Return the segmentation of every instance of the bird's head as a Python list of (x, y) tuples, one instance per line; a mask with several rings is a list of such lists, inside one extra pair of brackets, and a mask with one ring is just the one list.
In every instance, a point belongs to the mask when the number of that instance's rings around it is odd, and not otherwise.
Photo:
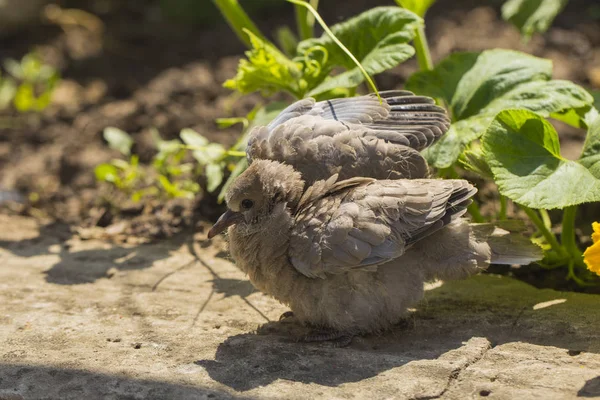
[(304, 183), (299, 172), (295, 171), (293, 167), (278, 162), (267, 160), (259, 160), (252, 163), (233, 183), (228, 190), (225, 197), (229, 209), (218, 219), (207, 235), (211, 238), (222, 232), (230, 226), (237, 224), (244, 224), (247, 232), (255, 232), (260, 229), (261, 224), (267, 220), (276, 217), (285, 210), (286, 205), (292, 205), (300, 199), (304, 187)]

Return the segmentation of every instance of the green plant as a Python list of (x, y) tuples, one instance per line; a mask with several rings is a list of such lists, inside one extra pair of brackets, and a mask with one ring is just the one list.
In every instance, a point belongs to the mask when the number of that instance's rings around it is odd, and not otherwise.
[[(308, 96), (324, 99), (329, 97), (354, 95), (364, 76), (332, 37), (339, 39), (358, 59), (368, 74), (372, 75), (393, 67), (416, 53), (420, 70), (409, 78), (406, 88), (418, 94), (430, 96), (447, 107), (453, 122), (449, 132), (424, 154), (432, 166), (437, 167), (441, 176), (457, 177), (466, 169), (499, 186), (500, 208), (495, 218), (506, 219), (509, 201), (519, 204), (539, 231), (532, 238), (546, 250), (545, 267), (569, 266), (568, 277), (583, 283), (575, 271), (582, 275), (583, 259), (576, 243), (574, 222), (578, 203), (600, 201), (596, 187), (598, 168), (592, 161), (600, 156), (594, 98), (583, 88), (571, 82), (552, 79), (552, 62), (519, 52), (497, 49), (476, 53), (456, 53), (433, 66), (422, 19), (435, 1), (395, 0), (401, 8), (375, 8), (336, 26), (319, 38), (308, 38), (313, 29), (310, 20), (303, 26), (307, 14), (297, 12), (299, 39), (286, 30), (283, 52), (267, 41), (254, 24), (244, 25), (243, 18), (234, 30), (247, 33), (251, 47), (247, 60), (242, 61), (235, 78), (226, 82), (225, 86), (244, 93), (260, 91), (267, 95), (277, 91), (285, 91), (297, 98)], [(508, 0), (503, 7), (503, 17), (517, 26), (526, 39), (536, 32), (544, 32), (566, 4), (566, 0)], [(556, 131), (544, 118), (552, 118), (589, 131), (583, 157), (577, 161), (566, 161), (560, 156)], [(559, 239), (551, 232), (549, 209), (563, 209), (562, 231)], [(564, 189), (576, 190), (569, 196), (557, 194), (557, 178), (563, 170), (569, 173), (562, 178), (580, 183)], [(475, 220), (485, 221), (476, 203), (469, 209)], [(505, 119), (515, 118), (520, 122), (508, 129)], [(537, 149), (547, 157), (527, 157)], [(331, 76), (332, 70), (341, 66), (344, 72)], [(236, 13), (243, 14), (239, 4), (235, 2)], [(295, 53), (290, 43), (297, 43)], [(367, 36), (357, 33), (369, 31)], [(392, 52), (396, 58), (387, 57)]]
[(525, 39), (527, 40), (536, 32), (541, 33), (545, 32), (550, 26), (555, 18), (564, 8), (567, 4), (569, 0), (507, 0), (502, 7), (502, 17), (513, 24), (518, 28)]
[[(575, 235), (575, 219), (578, 204), (600, 201), (600, 119), (594, 105), (594, 97), (583, 88), (571, 82), (552, 79), (552, 62), (510, 50), (495, 49), (476, 53), (455, 53), (432, 67), (421, 64), (421, 70), (409, 78), (406, 88), (416, 93), (435, 97), (447, 107), (453, 122), (450, 129), (439, 142), (424, 152), (429, 162), (438, 169), (441, 176), (457, 177), (462, 167), (497, 185), (500, 196), (500, 208), (496, 216), (498, 220), (506, 219), (508, 198), (518, 205), (539, 231), (531, 238), (545, 249), (545, 257), (541, 264), (548, 268), (568, 266), (568, 277), (583, 285), (592, 277), (586, 269)], [(510, 1), (503, 8), (505, 18), (519, 26), (525, 37), (545, 30), (566, 2)], [(561, 157), (557, 131), (545, 118), (559, 120), (577, 128), (587, 129), (587, 137), (581, 157), (576, 161), (569, 161)], [(548, 210), (562, 209), (561, 238), (554, 236)], [(469, 210), (475, 220), (485, 221), (476, 203)], [(416, 48), (427, 53), (427, 45)]]
[[(548, 268), (568, 267), (568, 277), (586, 285), (588, 277), (575, 235), (575, 218), (579, 204), (600, 201), (600, 118), (594, 104), (594, 96), (573, 82), (552, 79), (552, 65), (550, 61), (515, 51), (496, 49), (475, 53), (455, 53), (434, 65), (425, 34), (423, 18), (435, 1), (395, 0), (400, 7), (377, 7), (329, 28), (317, 13), (318, 1), (286, 0), (296, 6), (297, 34), (289, 27), (279, 28), (276, 35), (280, 48), (265, 37), (236, 0), (213, 0), (233, 30), (248, 47), (245, 58), (240, 61), (236, 76), (226, 81), (223, 85), (242, 94), (259, 92), (266, 96), (284, 92), (296, 99), (311, 96), (319, 100), (354, 95), (364, 83), (375, 89), (371, 76), (394, 67), (416, 54), (420, 70), (409, 78), (406, 88), (418, 94), (431, 96), (447, 108), (452, 120), (450, 129), (439, 142), (423, 153), (442, 177), (459, 177), (468, 171), (499, 187), (499, 210), (493, 217), (482, 215), (476, 202), (468, 209), (475, 221), (506, 220), (511, 200), (524, 211), (538, 231), (532, 237), (546, 252), (542, 265)], [(221, 187), (220, 200), (229, 185), (247, 166), (244, 154), (247, 133), (254, 125), (266, 125), (287, 103), (271, 102), (254, 110), (244, 118), (220, 119), (219, 125), (243, 124), (244, 131), (237, 143), (228, 150), (187, 129), (181, 132), (181, 141), (167, 142), (154, 163), (157, 174), (170, 182), (179, 175), (170, 170), (183, 162), (183, 157), (189, 150), (198, 163), (191, 176), (205, 175), (209, 192)], [(508, 0), (503, 9), (504, 17), (519, 27), (525, 38), (546, 29), (567, 1)], [(561, 157), (557, 133), (547, 118), (561, 121), (574, 127), (588, 130), (582, 157), (573, 162)], [(116, 186), (131, 187), (137, 173), (137, 160), (131, 156), (130, 163), (110, 166), (110, 178)], [(548, 210), (563, 210), (560, 236), (554, 235)], [(313, 38), (314, 23), (318, 23), (326, 33)], [(162, 183), (162, 189), (172, 196), (179, 192)], [(123, 138), (115, 147), (131, 148)]]
[(3, 66), (6, 74), (2, 75), (0, 70), (0, 110), (6, 108), (12, 104), (18, 112), (40, 111), (47, 107), (50, 103), (52, 94), (60, 79), (59, 75), (55, 68), (42, 62), (39, 56), (35, 53), (28, 53), (19, 61), (11, 59), (5, 60)]

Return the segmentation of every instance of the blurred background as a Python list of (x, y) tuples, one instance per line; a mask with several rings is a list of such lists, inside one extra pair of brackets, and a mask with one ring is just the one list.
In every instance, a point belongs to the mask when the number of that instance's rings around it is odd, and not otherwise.
[[(123, 167), (124, 175), (155, 162), (157, 151), (179, 136), (182, 129), (190, 128), (208, 140), (229, 147), (240, 137), (241, 125), (217, 124), (217, 118), (244, 117), (265, 100), (258, 94), (241, 96), (222, 86), (223, 82), (235, 75), (238, 63), (246, 49), (226, 24), (211, 0), (62, 0), (0, 0), (0, 212), (58, 220), (85, 236), (107, 235), (116, 240), (126, 240), (133, 235), (152, 239), (167, 237), (200, 221), (214, 220), (222, 210), (215, 193), (209, 193), (202, 177), (170, 189), (169, 196), (123, 196), (115, 187), (111, 170), (98, 172), (98, 166), (120, 157), (120, 152), (106, 144), (105, 127), (115, 127), (131, 135), (130, 153), (137, 155)], [(571, 80), (589, 89), (600, 89), (600, 3), (596, 0), (571, 0), (546, 33), (535, 35), (525, 42), (517, 29), (500, 17), (501, 0), (439, 0), (427, 14), (426, 27), (434, 62), (453, 52), (497, 48), (516, 49), (554, 61), (554, 78)], [(276, 30), (283, 25), (294, 26), (294, 7), (280, 0), (241, 0), (241, 4), (267, 36), (274, 37)], [(319, 12), (330, 26), (377, 5), (394, 5), (393, 1), (330, 1), (321, 1)], [(409, 75), (419, 68), (413, 59), (375, 77), (379, 89), (402, 88)], [(584, 131), (562, 128), (563, 154), (576, 157), (582, 143)], [(280, 100), (291, 102), (293, 98), (278, 94)]]

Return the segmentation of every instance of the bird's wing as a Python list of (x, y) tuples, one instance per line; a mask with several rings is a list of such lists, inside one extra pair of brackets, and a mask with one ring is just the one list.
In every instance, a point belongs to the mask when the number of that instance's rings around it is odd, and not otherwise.
[(269, 159), (286, 163), (293, 166), (302, 173), (304, 179), (310, 184), (339, 172), (342, 179), (354, 176), (365, 176), (381, 179), (417, 178), (426, 176), (428, 171), (424, 160), (418, 152), (432, 144), (448, 130), (449, 122), (446, 112), (427, 97), (416, 96), (406, 91), (381, 91), (382, 102), (374, 95), (335, 99), (319, 102), (309, 99), (300, 100), (282, 111), (269, 125), (256, 128), (250, 133), (247, 150), (248, 160)]
[(327, 181), (320, 181), (307, 190), (298, 204), (288, 254), (290, 261), (297, 270), (308, 277), (324, 277), (328, 274), (343, 273), (356, 268), (376, 269), (378, 265), (403, 255), (407, 248), (464, 214), (476, 190), (471, 184), (463, 180), (391, 180), (377, 181), (359, 178), (334, 183), (335, 177)]

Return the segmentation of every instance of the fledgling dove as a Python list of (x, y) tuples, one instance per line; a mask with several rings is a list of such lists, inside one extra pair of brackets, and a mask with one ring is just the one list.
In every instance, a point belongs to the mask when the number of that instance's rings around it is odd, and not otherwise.
[(423, 283), (428, 280), (461, 278), (485, 268), (491, 263), (526, 264), (541, 257), (539, 249), (528, 241), (487, 224), (473, 225), (461, 218), (477, 189), (464, 180), (415, 179), (381, 180), (362, 177), (339, 180), (337, 174), (308, 186), (299, 172), (290, 165), (270, 160), (257, 160), (233, 182), (226, 195), (228, 208), (209, 232), (209, 239), (228, 228), (230, 251), (237, 265), (246, 273), (255, 287), (289, 306), (299, 321), (314, 328), (305, 341), (333, 340), (339, 345), (348, 345), (354, 335), (380, 331), (400, 321), (411, 307), (423, 297)]
[(380, 179), (423, 178), (428, 176), (427, 163), (419, 152), (439, 139), (449, 128), (450, 122), (444, 109), (435, 105), (431, 98), (414, 95), (410, 92), (395, 90), (380, 92), (383, 102), (374, 95), (335, 99), (318, 102), (311, 98), (299, 100), (282, 111), (269, 125), (254, 128), (249, 135), (247, 154), (250, 163), (259, 159), (275, 160), (293, 166), (301, 175), (307, 185), (329, 177), (337, 173), (340, 180), (358, 176)]

